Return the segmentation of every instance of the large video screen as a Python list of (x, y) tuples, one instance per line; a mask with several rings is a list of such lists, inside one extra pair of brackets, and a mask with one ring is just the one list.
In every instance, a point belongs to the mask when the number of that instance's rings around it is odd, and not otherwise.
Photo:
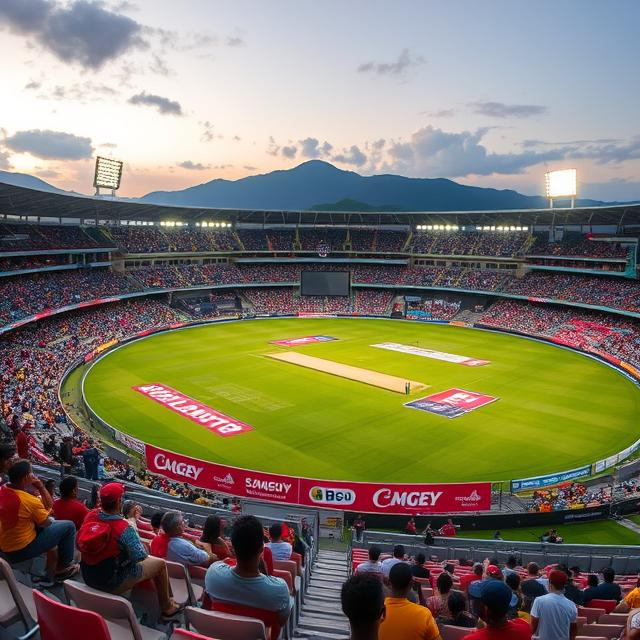
[(301, 274), (301, 295), (306, 296), (350, 296), (350, 272), (346, 271), (334, 272), (307, 272), (303, 271)]

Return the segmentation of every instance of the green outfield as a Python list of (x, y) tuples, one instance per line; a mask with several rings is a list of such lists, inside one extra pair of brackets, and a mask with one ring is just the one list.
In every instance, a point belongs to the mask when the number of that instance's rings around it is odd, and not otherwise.
[[(449, 326), (385, 320), (333, 319), (280, 319), (247, 321), (209, 325), (155, 335), (112, 351), (91, 368), (84, 381), (85, 400), (104, 421), (120, 430), (156, 446), (203, 459), (241, 467), (316, 478), (394, 482), (500, 481), (571, 469), (618, 452), (639, 438), (640, 393), (633, 383), (608, 366), (571, 351), (514, 336)], [(403, 406), (405, 395), (264, 356), (275, 351), (290, 351), (430, 385), (429, 389), (410, 395), (411, 400), (455, 387), (500, 398), (454, 420)], [(252, 427), (253, 431), (223, 438), (136, 391), (133, 386), (161, 383)], [(487, 366), (473, 367), (371, 347), (381, 342), (391, 342), (491, 361)], [(290, 348), (274, 346), (271, 341), (326, 334), (338, 340)]]

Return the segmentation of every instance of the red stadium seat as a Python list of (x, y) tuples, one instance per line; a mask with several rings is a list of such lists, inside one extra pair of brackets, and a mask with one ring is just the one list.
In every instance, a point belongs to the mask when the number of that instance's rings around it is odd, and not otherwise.
[(41, 640), (88, 640), (111, 640), (111, 636), (102, 617), (97, 613), (80, 609), (63, 604), (51, 599), (38, 591), (34, 591), (34, 598), (38, 616), (38, 621)]
[(593, 608), (597, 608), (602, 609), (607, 613), (611, 613), (617, 605), (617, 600), (593, 599), (589, 601), (589, 606)]

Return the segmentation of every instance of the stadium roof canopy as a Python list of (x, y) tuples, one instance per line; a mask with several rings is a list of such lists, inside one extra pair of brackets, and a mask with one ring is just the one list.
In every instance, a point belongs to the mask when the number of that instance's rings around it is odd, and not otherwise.
[(210, 221), (222, 221), (261, 224), (365, 225), (370, 224), (406, 225), (427, 224), (480, 225), (597, 225), (640, 226), (640, 203), (597, 207), (482, 211), (410, 212), (360, 212), (256, 210), (209, 208), (152, 204), (126, 199), (107, 199), (80, 195), (56, 193), (32, 189), (0, 182), (0, 215), (49, 218), (91, 220), (114, 222), (128, 220), (157, 222), (164, 220), (187, 222)]

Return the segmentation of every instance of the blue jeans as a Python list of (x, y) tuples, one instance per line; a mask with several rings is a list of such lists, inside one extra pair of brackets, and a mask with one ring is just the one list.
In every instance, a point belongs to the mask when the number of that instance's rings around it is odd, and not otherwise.
[(74, 522), (66, 520), (52, 521), (50, 525), (39, 529), (35, 539), (24, 548), (15, 552), (6, 553), (7, 558), (10, 563), (16, 563), (25, 561), (39, 556), (56, 547), (58, 548), (58, 566), (62, 568), (66, 567), (71, 564), (74, 558), (76, 531)]

